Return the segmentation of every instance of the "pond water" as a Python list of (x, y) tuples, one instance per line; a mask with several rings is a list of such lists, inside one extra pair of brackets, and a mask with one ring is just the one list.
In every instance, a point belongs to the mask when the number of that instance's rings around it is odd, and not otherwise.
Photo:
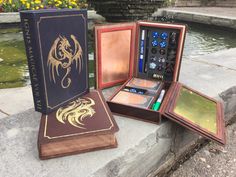
[[(22, 34), (21, 30), (18, 28), (12, 28), (8, 29), (0, 29), (0, 89), (2, 88), (21, 87), (30, 84), (27, 64)], [(191, 24), (188, 31), (185, 44), (183, 59), (198, 57), (202, 55), (225, 49), (236, 47), (236, 34), (230, 31), (226, 31), (221, 29), (210, 29), (206, 26), (196, 25)], [(94, 69), (93, 65), (93, 54), (92, 41), (89, 46), (90, 55), (89, 53), (90, 62), (89, 60), (90, 80), (90, 85), (93, 86), (94, 84), (93, 73)]]

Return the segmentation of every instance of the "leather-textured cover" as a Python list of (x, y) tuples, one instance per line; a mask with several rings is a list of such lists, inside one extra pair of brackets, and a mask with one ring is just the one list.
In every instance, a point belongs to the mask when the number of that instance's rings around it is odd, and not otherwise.
[(60, 108), (56, 111), (48, 115), (42, 115), (39, 131), (38, 140), (39, 155), (40, 153), (41, 145), (54, 142), (64, 141), (76, 138), (109, 134), (113, 134), (119, 130), (119, 129), (107, 104), (101, 92), (97, 90), (92, 90), (87, 94), (80, 98), (72, 102), (67, 105)]
[(23, 11), (20, 13), (21, 17), (22, 25), (30, 75), (33, 93), (35, 109), (37, 111), (47, 114), (55, 110), (59, 107), (80, 96), (85, 94), (89, 91), (88, 76), (88, 71), (87, 32), (87, 10), (71, 10), (67, 9), (65, 10), (50, 10), (28, 11)]

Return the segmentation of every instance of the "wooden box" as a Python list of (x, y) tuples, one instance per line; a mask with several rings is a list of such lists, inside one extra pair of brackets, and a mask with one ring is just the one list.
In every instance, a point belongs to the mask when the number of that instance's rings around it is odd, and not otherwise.
[[(162, 118), (168, 118), (210, 139), (212, 139), (222, 144), (225, 144), (225, 139), (223, 109), (221, 103), (179, 83), (178, 80), (180, 69), (186, 31), (186, 25), (163, 23), (141, 22), (131, 23), (100, 25), (95, 27), (96, 69), (96, 84), (97, 88), (103, 89), (117, 85), (123, 84), (107, 101), (112, 112), (134, 118), (159, 124)], [(153, 110), (155, 104), (163, 91), (165, 97), (160, 101), (160, 106), (158, 110)]]
[(62, 10), (54, 9), (48, 10), (26, 11), (21, 12), (21, 17), (23, 28), (31, 80), (35, 106), (35, 110), (43, 113), (41, 119), (38, 140), (39, 159), (46, 159), (85, 152), (97, 150), (117, 147), (117, 142), (115, 134), (119, 129), (102, 94), (99, 90), (90, 90), (89, 85), (88, 57), (87, 46), (87, 10), (66, 9)]

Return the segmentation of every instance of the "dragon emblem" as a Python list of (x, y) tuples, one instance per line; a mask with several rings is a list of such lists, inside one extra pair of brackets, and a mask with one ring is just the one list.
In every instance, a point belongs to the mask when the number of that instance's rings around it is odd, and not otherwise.
[(49, 77), (51, 82), (53, 80), (54, 83), (56, 83), (56, 77), (59, 77), (59, 68), (61, 68), (66, 71), (61, 80), (61, 84), (62, 88), (68, 88), (71, 84), (71, 78), (69, 78), (69, 75), (71, 71), (73, 62), (75, 62), (77, 70), (77, 67), (80, 73), (83, 65), (82, 61), (83, 52), (79, 42), (77, 40), (75, 36), (73, 35), (70, 36), (74, 44), (74, 47), (72, 47), (69, 41), (66, 37), (60, 35), (54, 42), (51, 48), (48, 56), (47, 65), (49, 68)]
[(84, 126), (86, 125), (83, 123), (84, 119), (88, 117), (92, 117), (95, 113), (95, 110), (91, 107), (96, 104), (95, 103), (93, 99), (87, 97), (85, 98), (80, 98), (72, 102), (71, 102), (66, 106), (58, 109), (56, 113), (56, 117), (58, 121), (64, 124), (65, 124), (66, 121), (72, 125), (72, 126), (83, 129), (87, 129)]

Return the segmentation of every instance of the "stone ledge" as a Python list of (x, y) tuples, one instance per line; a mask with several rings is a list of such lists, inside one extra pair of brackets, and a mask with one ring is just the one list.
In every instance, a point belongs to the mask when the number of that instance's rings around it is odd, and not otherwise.
[[(203, 146), (209, 142), (209, 141), (204, 138), (200, 136), (195, 135), (191, 132), (185, 133), (185, 135), (189, 136), (188, 142), (184, 144), (180, 140), (180, 143), (177, 143), (178, 145), (176, 150), (172, 150), (168, 155), (165, 162), (157, 168), (157, 170), (149, 174), (148, 177), (151, 177), (164, 176), (175, 169), (178, 166), (188, 159), (190, 157)], [(231, 124), (236, 122), (236, 86), (234, 86), (225, 91), (220, 94), (220, 98), (221, 98), (224, 104), (225, 110), (225, 122), (226, 126), (231, 125)], [(183, 132), (180, 131), (184, 129), (184, 128), (177, 125), (176, 129), (177, 129), (178, 133), (176, 133), (176, 138), (172, 141), (175, 142), (175, 143), (179, 141), (181, 136), (184, 136)]]
[(136, 176), (137, 170), (131, 170), (135, 167), (141, 166), (140, 161), (143, 161), (143, 171), (138, 173), (143, 176), (148, 172), (149, 168), (148, 167), (145, 172), (144, 167), (153, 166), (153, 161), (144, 161), (145, 157), (149, 157), (153, 160), (162, 158), (166, 154), (168, 153), (171, 141), (171, 137), (156, 136), (164, 127), (166, 134), (171, 133), (171, 123), (167, 122), (159, 126), (130, 119), (127, 119), (117, 116), (115, 118), (121, 130), (117, 133), (117, 137), (119, 144), (119, 148), (99, 151), (44, 161), (40, 161), (38, 158), (37, 149), (37, 137), (40, 114), (35, 112), (31, 108), (31, 110), (0, 120), (1, 129), (0, 136), (1, 147), (0, 148), (0, 161), (2, 165), (0, 167), (1, 175), (6, 177), (15, 176), (22, 177), (31, 176), (68, 176), (72, 177), (77, 176), (118, 176), (116, 175), (126, 176), (132, 172), (132, 176)]
[(7, 115), (0, 111), (0, 119), (7, 117)]
[(10, 13), (0, 13), (0, 23), (19, 23), (20, 21), (20, 17), (18, 12), (12, 12)]
[[(111, 177), (116, 176), (123, 177), (141, 177), (146, 176), (153, 177), (163, 170), (168, 171), (176, 161), (183, 157), (183, 155), (189, 152), (196, 146), (206, 141), (196, 134), (170, 121), (164, 121), (161, 125), (157, 125), (116, 116), (114, 116), (121, 130), (117, 134), (119, 148), (93, 152), (44, 161), (38, 160), (37, 147), (37, 137), (40, 115), (31, 109), (27, 111), (7, 118), (0, 119), (0, 165), (1, 175), (7, 177), (15, 176), (24, 177), (37, 177), (41, 176), (48, 177), (54, 176), (61, 177), (67, 176), (74, 177), (100, 177), (104, 176)], [(184, 60), (181, 68), (180, 81), (185, 84), (210, 96), (220, 99), (224, 102), (226, 121), (231, 123), (236, 114), (236, 87), (232, 87), (236, 82), (234, 66), (235, 61), (234, 57), (236, 52), (236, 48), (223, 51), (216, 54), (211, 54), (200, 58), (203, 59)], [(227, 53), (227, 64), (219, 64)], [(206, 60), (214, 56), (214, 60)], [(232, 66), (230, 70), (225, 66)], [(106, 90), (106, 95), (108, 95), (109, 90)]]
[(223, 14), (221, 15), (212, 14), (208, 13), (198, 12), (190, 9), (184, 8), (187, 10), (183, 10), (176, 8), (172, 8), (174, 9), (160, 9), (151, 16), (154, 18), (164, 16), (169, 17), (174, 19), (183, 21), (200, 23), (205, 24), (219, 26), (228, 28), (232, 29), (236, 29), (236, 17), (232, 16), (233, 15), (229, 16)]
[[(20, 17), (18, 12), (13, 12), (11, 13), (0, 13), (0, 24), (5, 24), (20, 23)], [(97, 14), (96, 11), (92, 10), (88, 10), (88, 23), (89, 29), (92, 29), (92, 25), (94, 22), (99, 23), (105, 21), (105, 18), (100, 15)]]
[[(157, 125), (134, 120), (118, 116), (114, 116), (121, 130), (116, 134), (119, 144), (119, 148), (93, 152), (44, 161), (39, 161), (37, 154), (37, 137), (40, 114), (31, 110), (0, 120), (1, 129), (0, 136), (0, 161), (2, 165), (0, 167), (1, 175), (8, 177), (14, 176), (25, 177), (55, 176), (60, 177), (68, 176), (73, 177), (81, 176), (86, 177), (100, 177), (104, 176), (108, 177), (119, 176), (140, 177), (147, 176), (151, 177), (168, 172), (174, 164), (197, 146), (206, 140), (186, 129), (169, 121), (164, 121), (161, 125)], [(226, 91), (223, 97), (228, 99), (232, 94), (236, 95), (236, 88)], [(236, 104), (234, 99), (234, 108)], [(227, 105), (228, 101), (225, 99)], [(225, 109), (232, 111), (231, 109)]]

